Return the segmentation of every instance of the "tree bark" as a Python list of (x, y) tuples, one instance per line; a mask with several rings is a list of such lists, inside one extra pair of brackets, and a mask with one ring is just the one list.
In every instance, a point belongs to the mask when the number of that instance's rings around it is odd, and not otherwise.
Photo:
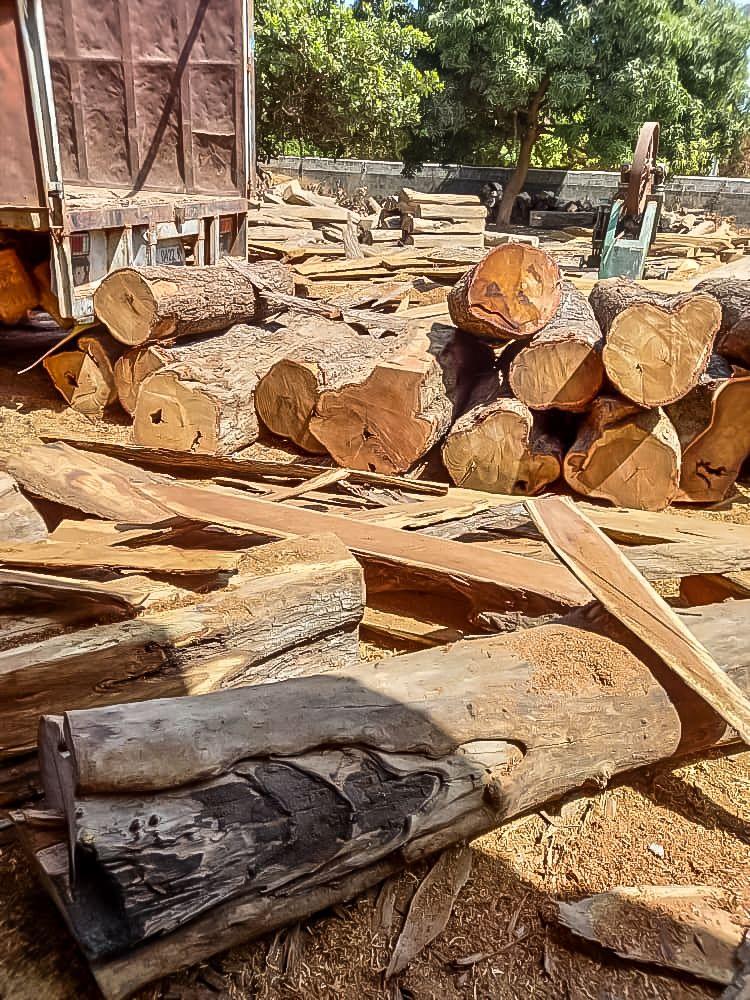
[(680, 502), (716, 503), (724, 499), (736, 481), (743, 463), (750, 452), (750, 377), (732, 379), (731, 366), (718, 355), (714, 355), (708, 369), (693, 390), (666, 410), (678, 434), (682, 451), (682, 460), (679, 491), (674, 500)]
[(293, 327), (296, 337), (289, 347), (274, 363), (259, 382), (255, 395), (256, 410), (261, 420), (272, 433), (290, 440), (306, 451), (313, 453), (325, 453), (326, 449), (310, 431), (310, 422), (320, 395), (327, 386), (338, 383), (342, 377), (355, 377), (357, 372), (370, 366), (392, 350), (392, 340), (380, 341), (358, 333), (347, 324), (314, 318)]
[(79, 337), (74, 350), (60, 351), (45, 358), (43, 364), (53, 384), (71, 408), (91, 418), (100, 419), (105, 409), (118, 398), (115, 385), (114, 366), (121, 349), (119, 345), (109, 338), (87, 335)]
[(477, 383), (465, 411), (453, 425), (443, 445), (442, 459), (456, 486), (505, 494), (535, 495), (560, 477), (562, 463), (562, 447), (558, 441), (542, 432), (527, 405), (504, 394), (501, 372), (491, 372)]
[(94, 311), (116, 340), (130, 346), (161, 340), (169, 340), (220, 330), (233, 324), (262, 319), (269, 305), (264, 294), (270, 290), (293, 295), (293, 279), (289, 270), (276, 261), (260, 264), (220, 264), (204, 267), (173, 267), (167, 266), (119, 269), (106, 276), (94, 293)]
[(604, 365), (609, 379), (625, 397), (642, 406), (653, 407), (675, 402), (693, 388), (708, 364), (721, 319), (721, 311), (715, 299), (706, 293), (694, 292), (671, 296), (648, 290), (628, 279), (612, 278), (597, 283), (591, 292), (590, 303), (606, 338), (603, 354)]
[(309, 431), (341, 466), (385, 473), (404, 473), (443, 437), (478, 373), (490, 364), (490, 352), (448, 326), (435, 323), (429, 328), (420, 325), (403, 336), (384, 343), (382, 348), (358, 349), (357, 356), (344, 358), (342, 365), (327, 362), (320, 375), (325, 387), (318, 397), (314, 412), (309, 422)]
[(511, 364), (509, 374), (510, 386), (515, 396), (530, 408), (544, 410), (552, 408), (574, 412), (583, 412), (601, 389), (604, 377), (602, 357), (603, 337), (589, 302), (570, 282), (564, 282), (560, 309), (546, 326), (533, 336), (529, 344), (522, 349)]
[(492, 342), (529, 337), (544, 327), (553, 317), (559, 308), (561, 299), (561, 276), (557, 263), (542, 250), (523, 244), (509, 243), (495, 248), (459, 279), (447, 296), (451, 319), (460, 329)]
[(744, 280), (731, 278), (708, 278), (694, 286), (694, 291), (706, 292), (714, 297), (720, 304), (722, 313), (721, 324), (716, 343), (716, 351), (728, 358), (746, 367), (750, 367), (750, 283)]
[[(297, 342), (294, 328), (259, 327), (237, 324), (219, 336), (197, 339), (169, 348), (153, 345), (139, 350), (147, 353), (123, 365), (125, 390), (128, 399), (136, 395), (133, 429), (134, 443), (146, 446), (213, 455), (228, 455), (256, 441), (260, 432), (254, 398), (259, 379), (290, 344)], [(133, 384), (141, 374), (146, 375), (139, 387)]]
[[(459, 841), (472, 839), (510, 818), (581, 787), (605, 787), (614, 775), (737, 738), (693, 693), (664, 671), (646, 648), (608, 622), (608, 635), (562, 623), (380, 661), (377, 671), (365, 664), (343, 676), (304, 678), (207, 696), (67, 713), (63, 721), (50, 720), (63, 739), (45, 743), (43, 770), (48, 794), (63, 805), (76, 855), (75, 892), (65, 895), (66, 880), (50, 882), (106, 996), (119, 998), (151, 979), (352, 896), (404, 866)], [(704, 609), (687, 619), (691, 630), (735, 681), (747, 690), (746, 606), (740, 602)], [(71, 778), (59, 782), (58, 768)]]
[(572, 488), (583, 495), (605, 499), (618, 506), (649, 510), (661, 510), (668, 506), (676, 496), (679, 483), (681, 452), (678, 435), (662, 409), (643, 410), (624, 399), (610, 396), (600, 396), (594, 402), (591, 410), (580, 427), (576, 438), (565, 457), (563, 468), (565, 479)]
[(75, 704), (82, 707), (200, 692), (350, 665), (358, 659), (357, 629), (363, 613), (364, 593), (362, 570), (346, 548), (334, 538), (324, 535), (290, 540), (252, 550), (228, 588), (202, 595), (198, 603), (160, 612), (148, 612), (130, 621), (96, 626), (0, 653), (0, 758), (16, 755), (34, 747), (39, 716)]
[(541, 133), (540, 113), (551, 81), (546, 75), (541, 81), (539, 88), (533, 96), (526, 114), (519, 152), (514, 172), (504, 189), (498, 212), (497, 222), (502, 225), (510, 224), (511, 215), (516, 198), (523, 189), (531, 162), (531, 157), (534, 146)]

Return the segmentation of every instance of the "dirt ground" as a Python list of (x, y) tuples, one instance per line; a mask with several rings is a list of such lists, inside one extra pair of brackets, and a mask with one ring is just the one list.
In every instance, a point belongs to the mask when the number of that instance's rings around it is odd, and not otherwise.
[[(141, 993), (142, 1000), (193, 1000), (218, 997), (277, 1000), (507, 1000), (524, 997), (545, 1000), (672, 1000), (718, 997), (721, 989), (692, 979), (624, 961), (576, 939), (555, 924), (552, 901), (631, 884), (706, 884), (738, 889), (748, 885), (750, 870), (750, 752), (735, 747), (704, 759), (642, 771), (592, 797), (580, 796), (514, 821), (472, 843), (473, 868), (444, 933), (389, 987), (382, 975), (409, 901), (425, 868), (407, 872), (396, 879), (396, 910), (390, 929), (377, 926), (377, 891), (271, 939), (263, 939), (227, 953)], [(99, 995), (65, 927), (16, 846), (0, 846), (0, 1000), (93, 1000)], [(26, 377), (22, 392), (11, 367), (0, 368), (0, 452), (17, 451), (42, 434), (99, 435), (115, 440), (127, 440), (125, 416), (96, 427), (55, 400), (43, 372)], [(732, 502), (719, 510), (694, 514), (750, 523), (749, 492), (742, 487)]]

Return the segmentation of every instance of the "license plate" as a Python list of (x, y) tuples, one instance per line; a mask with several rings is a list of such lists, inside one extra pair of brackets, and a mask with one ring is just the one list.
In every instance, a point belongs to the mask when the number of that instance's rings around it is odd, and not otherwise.
[(175, 242), (171, 243), (157, 244), (156, 251), (156, 263), (159, 265), (184, 266), (185, 264), (184, 246), (180, 243)]

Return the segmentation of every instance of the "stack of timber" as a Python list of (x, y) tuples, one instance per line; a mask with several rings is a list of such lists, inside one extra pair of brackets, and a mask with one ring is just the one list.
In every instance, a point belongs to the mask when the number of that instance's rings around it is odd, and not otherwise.
[(354, 234), (354, 243), (361, 218), (360, 214), (339, 205), (334, 198), (303, 188), (298, 179), (281, 183), (263, 195), (258, 207), (248, 213), (248, 248), (252, 259), (277, 256), (288, 250), (307, 245), (314, 246), (329, 243), (343, 246), (347, 232)]
[(398, 206), (403, 244), (422, 249), (438, 247), (447, 248), (459, 247), (480, 248), (484, 247), (484, 234), (487, 211), (478, 196), (457, 194), (427, 193), (404, 187), (400, 193)]

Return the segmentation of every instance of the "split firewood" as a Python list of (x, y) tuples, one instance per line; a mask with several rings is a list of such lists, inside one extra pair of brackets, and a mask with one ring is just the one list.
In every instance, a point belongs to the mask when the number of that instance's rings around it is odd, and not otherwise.
[(256, 286), (288, 294), (293, 294), (293, 281), (290, 270), (277, 262), (257, 264), (237, 264), (230, 267), (225, 263), (204, 267), (177, 268), (168, 266), (118, 269), (107, 275), (94, 292), (94, 311), (116, 340), (130, 346), (161, 340), (169, 340), (220, 330), (234, 324), (262, 318), (267, 310), (267, 301), (252, 283), (256, 278)]
[[(194, 339), (168, 348), (149, 345), (143, 357), (137, 356), (125, 364), (120, 371), (128, 401), (137, 393), (134, 411), (133, 438), (136, 444), (187, 452), (228, 455), (257, 440), (259, 432), (254, 396), (259, 379), (297, 338), (294, 327), (280, 329), (237, 324), (219, 336)], [(145, 376), (139, 387), (135, 383), (141, 375)]]
[(593, 312), (586, 298), (570, 282), (564, 282), (560, 308), (547, 325), (541, 329), (515, 357), (509, 369), (510, 386), (515, 396), (532, 409), (544, 410), (552, 408), (575, 412), (583, 412), (600, 390), (604, 379), (602, 356), (603, 337)]
[(72, 408), (91, 418), (101, 418), (105, 409), (117, 399), (114, 371), (114, 366), (121, 350), (121, 346), (106, 336), (85, 335), (78, 337), (75, 349), (57, 352), (44, 358), (43, 364), (55, 387)]
[(715, 355), (707, 371), (693, 390), (667, 409), (667, 415), (675, 427), (681, 444), (682, 456), (679, 494), (674, 498), (679, 501), (709, 503), (723, 500), (734, 485), (741, 468), (750, 451), (750, 376), (731, 378), (731, 369), (723, 359)]
[(534, 495), (560, 477), (562, 466), (562, 448), (561, 443), (542, 431), (537, 420), (524, 403), (507, 395), (504, 389), (502, 373), (496, 371), (488, 374), (477, 382), (464, 412), (453, 425), (442, 447), (443, 461), (454, 483), (458, 486), (504, 494)]
[(627, 400), (612, 396), (599, 396), (594, 401), (564, 459), (563, 470), (566, 481), (575, 491), (584, 495), (607, 500), (618, 506), (656, 511), (666, 508), (677, 495), (680, 475), (681, 451), (677, 432), (662, 409), (644, 410)]
[(309, 422), (309, 431), (342, 467), (388, 473), (403, 473), (412, 467), (447, 432), (455, 412), (461, 407), (468, 389), (482, 369), (490, 364), (489, 352), (450, 326), (435, 324), (417, 324), (403, 336), (383, 343), (381, 350), (359, 351), (341, 367), (329, 365), (320, 376), (324, 386)]
[(461, 329), (490, 341), (503, 341), (531, 336), (548, 324), (559, 308), (561, 299), (561, 278), (558, 264), (543, 251), (523, 244), (510, 243), (495, 248), (459, 279), (449, 294), (448, 303), (453, 322)]
[(750, 366), (750, 282), (741, 279), (729, 278), (708, 278), (696, 285), (694, 290), (711, 294), (721, 305), (721, 326), (716, 341), (716, 351), (724, 356), (745, 366)]
[(393, 351), (393, 344), (357, 334), (353, 328), (344, 323), (313, 319), (294, 326), (297, 338), (268, 370), (258, 384), (255, 394), (255, 405), (259, 417), (272, 433), (290, 440), (306, 451), (313, 453), (326, 453), (326, 448), (310, 431), (310, 422), (321, 394), (326, 389), (346, 379), (356, 380), (360, 371), (369, 372), (376, 363)]
[(24, 319), (29, 310), (38, 305), (38, 293), (17, 252), (11, 247), (0, 248), (0, 322), (11, 326)]
[(295, 539), (260, 547), (246, 554), (244, 563), (227, 588), (201, 595), (197, 603), (163, 611), (148, 611), (133, 620), (92, 627), (0, 654), (0, 757), (14, 755), (34, 747), (39, 715), (62, 710), (68, 705), (91, 706), (219, 689), (303, 673), (332, 670), (357, 663), (358, 655), (357, 629), (363, 613), (364, 591), (361, 568), (349, 552), (335, 537), (322, 535)]
[[(46, 721), (60, 736), (43, 744), (43, 776), (48, 797), (61, 803), (71, 836), (55, 850), (32, 851), (107, 997), (122, 997), (152, 979), (360, 893), (410, 863), (477, 836), (513, 817), (595, 781), (603, 788), (616, 774), (733, 740), (734, 736), (688, 689), (679, 693), (679, 707), (655, 675), (646, 650), (633, 653), (621, 640), (560, 623), (416, 653), (313, 678), (304, 677), (225, 692), (65, 713), (64, 719)], [(727, 673), (746, 686), (745, 605), (734, 602), (690, 615), (689, 628), (710, 649), (722, 649)], [(86, 908), (70, 904), (82, 879), (89, 887)], [(68, 850), (87, 861), (77, 874), (69, 869)], [(180, 863), (176, 867), (166, 831), (181, 844)], [(19, 832), (26, 839), (31, 820), (18, 813)], [(724, 640), (728, 631), (738, 639), (728, 648)]]
[(714, 298), (705, 292), (692, 292), (671, 296), (649, 290), (629, 279), (611, 278), (596, 283), (590, 295), (590, 303), (606, 339), (603, 354), (603, 362), (609, 379), (624, 396), (642, 406), (655, 407), (676, 401), (692, 389), (707, 366), (721, 320), (721, 310)]
[(749, 920), (750, 893), (743, 900), (727, 889), (699, 885), (671, 886), (620, 887), (573, 902), (558, 902), (557, 907), (560, 922), (578, 935), (613, 951), (622, 958), (662, 966), (725, 985), (731, 982), (738, 968), (737, 951)]

